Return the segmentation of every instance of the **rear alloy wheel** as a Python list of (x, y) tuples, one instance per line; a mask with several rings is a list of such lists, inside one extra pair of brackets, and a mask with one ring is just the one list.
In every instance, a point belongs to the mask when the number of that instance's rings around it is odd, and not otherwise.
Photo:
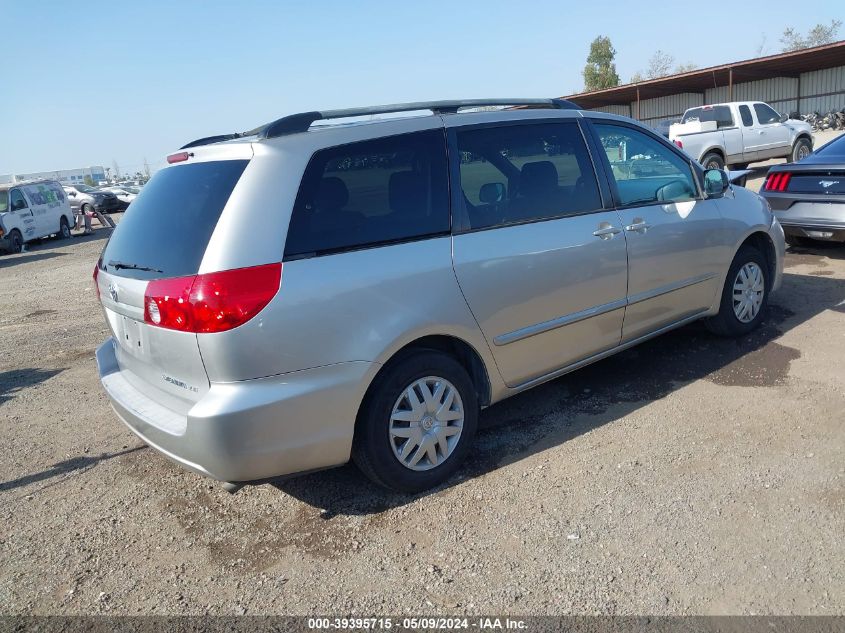
[(793, 147), (792, 154), (792, 162), (798, 162), (809, 156), (812, 151), (812, 146), (810, 141), (805, 138), (799, 138)]
[(63, 216), (60, 221), (60, 226), (59, 235), (60, 239), (68, 239), (72, 237), (72, 236), (69, 224), (66, 218)]
[(723, 159), (719, 154), (713, 153), (708, 153), (702, 159), (701, 163), (706, 170), (715, 169), (724, 169), (725, 163)]
[(708, 328), (718, 335), (733, 337), (744, 335), (758, 327), (763, 318), (767, 304), (771, 282), (768, 278), (766, 258), (756, 249), (747, 245), (741, 248), (734, 259), (725, 282), (718, 314), (707, 321)]
[(358, 420), (352, 458), (365, 475), (380, 485), (400, 492), (415, 493), (437, 486), (453, 475), (466, 455), (476, 430), (478, 414), (477, 394), (465, 369), (452, 357), (436, 351), (421, 350), (391, 363), (381, 373), (364, 403)]

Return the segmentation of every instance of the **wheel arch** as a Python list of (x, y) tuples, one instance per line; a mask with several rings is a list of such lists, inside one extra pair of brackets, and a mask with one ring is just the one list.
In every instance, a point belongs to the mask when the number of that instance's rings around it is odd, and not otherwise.
[(418, 337), (406, 343), (393, 352), (382, 365), (370, 381), (361, 405), (365, 402), (372, 389), (382, 375), (390, 370), (391, 365), (416, 351), (429, 350), (439, 351), (450, 356), (460, 363), (467, 372), (475, 388), (480, 406), (486, 406), (490, 404), (493, 390), (489, 373), (487, 366), (482, 356), (474, 346), (462, 338), (447, 334), (426, 334)]
[(726, 155), (724, 151), (720, 146), (714, 146), (702, 152), (699, 160), (703, 165), (703, 159), (709, 154), (713, 153), (719, 155), (721, 159), (725, 162), (726, 160)]
[(751, 229), (736, 245), (723, 275), (713, 307), (710, 312), (711, 314), (718, 310), (725, 285), (728, 281), (727, 277), (732, 263), (741, 249), (748, 244), (761, 252), (766, 262), (767, 281), (773, 286), (777, 276), (777, 250), (771, 236), (765, 228), (757, 226)]

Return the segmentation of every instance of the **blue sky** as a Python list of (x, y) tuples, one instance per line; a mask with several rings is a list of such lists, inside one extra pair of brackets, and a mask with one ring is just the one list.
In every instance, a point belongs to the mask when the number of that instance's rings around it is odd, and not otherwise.
[(578, 90), (590, 41), (599, 34), (609, 35), (617, 51), (617, 68), (623, 82), (645, 66), (656, 48), (672, 54), (678, 62), (693, 62), (702, 67), (753, 57), (765, 36), (765, 53), (779, 52), (779, 37), (786, 25), (804, 31), (817, 23), (845, 17), (842, 0), (816, 0), (809, 11), (800, 10), (795, 2), (744, 2), (735, 10), (717, 2), (710, 11), (705, 3), (601, 2), (464, 0), (413, 2), (392, 1), (162, 2), (42, 2), (38, 0), (0, 0), (0, 22), (4, 27), (3, 63), (6, 89), (0, 104), (0, 174), (118, 163), (123, 171), (140, 170), (145, 157), (153, 168), (162, 164), (166, 153), (197, 137), (246, 129), (295, 111), (441, 98), (515, 96), (561, 96)]

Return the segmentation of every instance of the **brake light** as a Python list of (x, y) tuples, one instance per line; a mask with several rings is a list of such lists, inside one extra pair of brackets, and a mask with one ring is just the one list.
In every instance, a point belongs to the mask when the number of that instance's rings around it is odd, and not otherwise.
[(764, 188), (768, 191), (783, 192), (787, 190), (791, 177), (791, 173), (787, 172), (779, 172), (775, 173), (770, 173), (767, 177)]
[(677, 147), (683, 149), (683, 145), (682, 141), (676, 139), (673, 142)]
[(191, 154), (187, 152), (181, 152), (173, 154), (167, 156), (167, 163), (171, 164), (188, 160)]
[(149, 281), (144, 300), (144, 322), (163, 328), (196, 333), (210, 333), (226, 331), (246, 323), (262, 310), (272, 299), (280, 288), (282, 269), (281, 263), (190, 276)]
[(101, 261), (99, 259), (95, 266), (93, 272), (93, 276), (94, 286), (96, 294), (98, 301), (100, 300), (100, 294), (98, 282), (98, 278), (100, 266)]

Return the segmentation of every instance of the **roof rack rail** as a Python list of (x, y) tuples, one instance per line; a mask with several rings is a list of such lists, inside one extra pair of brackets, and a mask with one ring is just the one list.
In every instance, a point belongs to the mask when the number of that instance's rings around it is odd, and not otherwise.
[(430, 110), (436, 114), (455, 114), (462, 108), (472, 108), (496, 106), (515, 106), (524, 108), (541, 107), (557, 109), (580, 110), (580, 106), (568, 100), (555, 98), (515, 98), (513, 99), (481, 99), (417, 102), (343, 109), (305, 112), (286, 116), (247, 132), (218, 135), (195, 140), (181, 147), (185, 149), (255, 135), (259, 138), (272, 138), (307, 131), (315, 121), (424, 110)]
[(457, 113), (459, 109), (495, 106), (544, 107), (558, 109), (581, 110), (579, 106), (565, 99), (536, 99), (517, 98), (513, 99), (481, 99), (416, 102), (386, 105), (300, 113), (278, 119), (260, 128), (257, 133), (259, 138), (271, 138), (306, 131), (315, 121), (424, 110), (430, 110), (436, 114), (450, 114)]

